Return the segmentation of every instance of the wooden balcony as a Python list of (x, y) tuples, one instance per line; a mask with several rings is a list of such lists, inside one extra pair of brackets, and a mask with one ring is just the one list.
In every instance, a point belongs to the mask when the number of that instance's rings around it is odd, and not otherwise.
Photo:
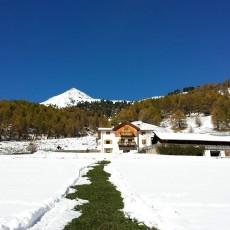
[(125, 131), (127, 132), (122, 132), (119, 134), (123, 137), (133, 137), (135, 135), (131, 132)]

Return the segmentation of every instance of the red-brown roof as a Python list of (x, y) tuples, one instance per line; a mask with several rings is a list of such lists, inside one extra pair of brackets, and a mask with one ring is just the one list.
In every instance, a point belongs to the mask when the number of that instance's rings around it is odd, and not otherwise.
[(126, 125), (128, 125), (134, 128), (139, 131), (140, 131), (140, 128), (134, 125), (130, 122), (128, 121), (126, 121), (118, 125), (113, 128), (113, 131), (115, 131)]

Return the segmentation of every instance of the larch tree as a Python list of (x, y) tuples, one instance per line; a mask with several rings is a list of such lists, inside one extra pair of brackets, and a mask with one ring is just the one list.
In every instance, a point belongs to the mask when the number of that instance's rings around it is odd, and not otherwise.
[(174, 129), (178, 129), (181, 130), (186, 128), (187, 127), (187, 123), (186, 119), (187, 119), (184, 113), (182, 113), (184, 112), (178, 109), (176, 112), (171, 115), (170, 120), (171, 123)]

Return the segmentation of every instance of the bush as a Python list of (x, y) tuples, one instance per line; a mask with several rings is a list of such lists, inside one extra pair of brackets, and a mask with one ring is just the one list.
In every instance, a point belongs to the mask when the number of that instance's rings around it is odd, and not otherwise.
[(31, 141), (27, 147), (27, 151), (31, 153), (35, 153), (37, 150), (37, 144), (36, 146), (35, 142)]
[(204, 146), (185, 145), (172, 144), (168, 144), (166, 145), (161, 145), (157, 146), (157, 153), (164, 155), (176, 155), (193, 156), (203, 156), (203, 155), (205, 148)]
[(146, 153), (146, 149), (142, 149), (138, 152), (141, 153)]

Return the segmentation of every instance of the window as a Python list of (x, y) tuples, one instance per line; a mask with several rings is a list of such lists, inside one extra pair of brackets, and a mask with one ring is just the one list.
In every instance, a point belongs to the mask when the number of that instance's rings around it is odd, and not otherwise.
[(141, 132), (141, 135), (146, 135), (146, 132), (142, 131), (144, 132)]
[(145, 145), (146, 144), (146, 140), (142, 140), (142, 144)]
[(104, 153), (112, 153), (113, 151), (113, 149), (111, 148), (106, 148), (105, 150), (104, 148)]
[(110, 135), (110, 131), (106, 131), (106, 135)]
[(213, 157), (219, 157), (220, 155), (220, 151), (216, 150), (218, 151), (212, 151), (211, 149), (210, 154), (210, 156)]
[(106, 140), (105, 139), (104, 144), (112, 144), (112, 140)]

